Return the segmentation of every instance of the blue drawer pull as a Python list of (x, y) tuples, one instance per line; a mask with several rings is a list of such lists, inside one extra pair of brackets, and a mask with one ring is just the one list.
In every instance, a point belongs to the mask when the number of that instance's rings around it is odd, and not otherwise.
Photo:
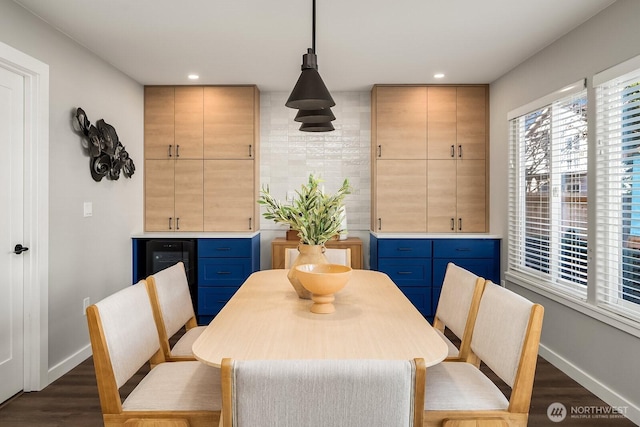
[(397, 249), (399, 251), (411, 251), (414, 249), (412, 248), (406, 248), (402, 247)]
[(219, 271), (215, 274), (222, 275), (227, 275), (231, 274), (231, 272), (225, 271)]

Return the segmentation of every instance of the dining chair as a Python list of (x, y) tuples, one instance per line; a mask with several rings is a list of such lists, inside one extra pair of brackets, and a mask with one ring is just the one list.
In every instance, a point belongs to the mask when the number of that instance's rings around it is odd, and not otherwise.
[[(448, 352), (447, 361), (466, 361), (479, 366), (479, 361), (470, 350), (471, 338), (482, 293), (485, 285), (484, 279), (450, 262), (447, 266), (441, 292), (433, 322), (433, 326), (448, 346)], [(456, 347), (445, 334), (445, 328), (449, 329), (460, 341), (460, 348)]]
[(444, 362), (429, 368), (426, 382), (424, 427), (442, 426), (445, 419), (449, 425), (474, 424), (480, 426), (500, 425), (499, 420), (507, 422), (509, 426), (526, 426), (531, 398), (544, 312), (542, 307), (507, 289), (487, 281), (480, 303), (471, 341), (471, 351), (506, 384), (512, 389), (509, 400), (491, 380), (471, 363), (459, 362)]
[[(349, 248), (344, 249), (336, 248), (326, 248), (324, 254), (327, 259), (329, 263), (336, 264), (345, 265), (351, 267), (351, 249)], [(285, 248), (285, 268), (289, 270), (292, 266), (299, 253), (297, 248)]]
[(404, 360), (345, 360), (327, 359), (305, 360), (254, 360), (248, 361), (223, 359), (221, 367), (223, 406), (222, 427), (251, 427), (292, 426), (319, 427), (418, 427), (422, 426), (425, 376), (424, 359)]
[[(164, 361), (175, 361), (196, 360), (191, 349), (194, 342), (199, 337), (206, 327), (197, 325), (185, 269), (183, 262), (179, 262), (169, 267), (149, 276), (146, 280), (149, 295), (160, 341)], [(171, 348), (169, 339), (185, 326), (186, 331)], [(151, 362), (155, 363), (156, 357)]]
[(188, 361), (177, 363), (159, 363), (148, 372), (123, 402), (119, 390), (152, 356), (160, 351), (158, 336), (145, 281), (125, 288), (87, 308), (86, 312), (100, 402), (105, 427), (168, 425), (179, 426), (185, 423), (190, 427), (211, 426), (219, 422), (221, 406), (220, 370), (196, 361)]

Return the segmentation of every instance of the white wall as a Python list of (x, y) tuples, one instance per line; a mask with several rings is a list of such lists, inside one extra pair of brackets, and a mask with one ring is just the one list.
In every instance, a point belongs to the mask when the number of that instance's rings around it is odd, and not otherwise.
[[(596, 73), (623, 61), (640, 54), (640, 28), (637, 21), (640, 16), (640, 0), (619, 0), (598, 15), (541, 51), (496, 81), (491, 84), (491, 232), (507, 236), (507, 216), (508, 136), (507, 115), (509, 111), (585, 77), (589, 79)], [(629, 415), (636, 423), (640, 423), (640, 394), (638, 388), (640, 372), (637, 368), (636, 357), (640, 352), (640, 339), (594, 319), (564, 305), (508, 282), (508, 287), (545, 306), (545, 323), (542, 336), (542, 354), (611, 404), (618, 405), (631, 404)], [(504, 238), (502, 250), (502, 264), (505, 269), (507, 242)], [(594, 107), (591, 103), (590, 120), (590, 134), (593, 135)]]
[[(49, 357), (48, 364), (50, 381), (64, 373), (90, 354), (86, 318), (83, 313), (83, 299), (88, 296), (93, 303), (131, 283), (131, 233), (142, 231), (143, 192), (143, 87), (62, 34), (10, 1), (0, 1), (0, 40), (50, 66), (50, 79), (49, 244), (49, 320)], [(84, 109), (92, 123), (102, 119), (114, 126), (120, 139), (133, 159), (137, 169), (132, 179), (121, 178), (115, 181), (94, 182), (89, 171), (89, 159), (82, 147), (82, 139), (72, 128), (72, 113), (78, 106)], [(93, 203), (93, 217), (83, 218), (83, 204), (86, 200)], [(79, 14), (77, 19), (88, 19)]]
[[(365, 267), (369, 266), (368, 254), (371, 190), (370, 159), (371, 131), (371, 109), (370, 92), (331, 92), (336, 104), (332, 109), (337, 119), (333, 122), (335, 130), (330, 132), (302, 132), (298, 130), (300, 124), (293, 121), (297, 111), (284, 106), (289, 93), (261, 93), (261, 118), (260, 177), (261, 185), (269, 185), (271, 193), (278, 199), (284, 201), (287, 191), (297, 190), (306, 183), (310, 172), (323, 178), (326, 192), (335, 192), (347, 177), (354, 191), (345, 198), (348, 233), (349, 237), (360, 237), (363, 241)], [(261, 269), (271, 268), (271, 241), (276, 237), (284, 237), (286, 229), (261, 217)]]

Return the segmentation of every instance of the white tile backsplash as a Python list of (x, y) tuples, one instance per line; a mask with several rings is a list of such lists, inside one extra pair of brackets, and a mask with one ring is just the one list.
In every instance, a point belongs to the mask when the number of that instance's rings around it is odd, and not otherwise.
[[(261, 119), (261, 136), (260, 177), (261, 185), (269, 185), (272, 194), (278, 199), (285, 201), (287, 191), (297, 190), (301, 184), (306, 183), (309, 173), (313, 173), (323, 178), (326, 192), (333, 192), (337, 190), (344, 179), (348, 178), (354, 192), (345, 198), (348, 229), (355, 231), (369, 231), (371, 191), (370, 166), (370, 147), (371, 143), (370, 118), (371, 105), (369, 92), (343, 92), (331, 93), (337, 105), (331, 108), (337, 119), (333, 122), (335, 130), (331, 132), (302, 132), (298, 130), (300, 123), (293, 121), (297, 111), (284, 106), (289, 94), (284, 92), (262, 92), (260, 109)], [(281, 229), (276, 224), (261, 217), (261, 229)]]

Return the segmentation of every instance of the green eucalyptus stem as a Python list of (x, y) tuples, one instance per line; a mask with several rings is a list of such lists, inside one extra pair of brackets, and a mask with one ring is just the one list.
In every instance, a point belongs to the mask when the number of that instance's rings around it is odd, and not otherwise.
[(342, 229), (344, 199), (346, 195), (351, 193), (351, 188), (346, 178), (339, 190), (333, 195), (324, 194), (319, 186), (321, 180), (310, 174), (307, 185), (302, 185), (300, 190), (295, 191), (297, 196), (290, 205), (283, 204), (271, 195), (268, 186), (263, 186), (258, 203), (265, 206), (266, 212), (262, 215), (267, 219), (272, 220), (277, 223), (288, 224), (292, 230), (297, 230), (302, 243), (312, 245), (321, 245), (338, 234), (345, 234), (346, 230)]

